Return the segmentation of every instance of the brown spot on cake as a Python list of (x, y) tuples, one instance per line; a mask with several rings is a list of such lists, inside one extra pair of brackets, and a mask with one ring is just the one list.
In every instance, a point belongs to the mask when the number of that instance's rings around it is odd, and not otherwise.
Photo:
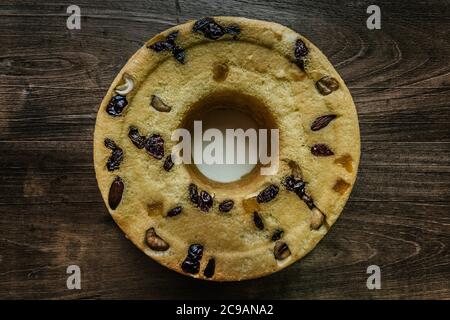
[(333, 161), (337, 164), (339, 164), (343, 166), (347, 172), (351, 173), (353, 170), (353, 159), (350, 154), (345, 154), (341, 156)]
[(147, 204), (146, 208), (147, 210), (147, 214), (150, 216), (158, 214), (162, 214), (161, 213), (163, 209), (163, 203), (158, 201), (159, 202), (154, 202)]
[(347, 182), (341, 178), (338, 178), (336, 181), (335, 185), (333, 186), (333, 190), (341, 195), (345, 193), (350, 186), (350, 183)]
[(225, 63), (215, 63), (213, 66), (213, 79), (217, 82), (221, 82), (225, 81), (227, 77), (229, 72), (229, 68), (227, 64)]

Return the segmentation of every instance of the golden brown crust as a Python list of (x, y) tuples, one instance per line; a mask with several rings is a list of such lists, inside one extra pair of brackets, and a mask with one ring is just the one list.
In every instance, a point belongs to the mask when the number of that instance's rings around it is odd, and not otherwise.
[[(115, 210), (108, 208), (113, 218), (131, 241), (149, 256), (163, 265), (184, 274), (181, 265), (191, 244), (198, 243), (204, 246), (199, 272), (192, 277), (220, 281), (230, 281), (257, 278), (280, 270), (301, 258), (314, 248), (340, 214), (355, 182), (360, 153), (359, 129), (356, 111), (352, 98), (342, 79), (322, 53), (309, 41), (297, 33), (276, 23), (232, 17), (214, 17), (217, 22), (224, 25), (238, 25), (242, 31), (236, 41), (228, 36), (215, 40), (209, 40), (200, 33), (192, 33), (193, 21), (171, 28), (152, 38), (132, 56), (113, 82), (99, 108), (94, 137), (94, 161), (97, 179), (102, 196), (107, 205), (111, 182), (119, 175), (124, 183), (123, 199)], [(207, 214), (201, 212), (190, 203), (187, 194), (188, 185), (192, 182), (192, 176), (184, 165), (175, 165), (169, 173), (162, 170), (163, 160), (157, 160), (134, 146), (128, 137), (129, 125), (137, 126), (143, 135), (156, 133), (164, 137), (166, 154), (174, 144), (170, 139), (171, 132), (179, 127), (189, 108), (201, 99), (216, 91), (239, 92), (256, 97), (266, 105), (280, 130), (280, 166), (276, 175), (264, 176), (253, 183), (231, 189), (214, 187), (198, 180), (200, 190), (206, 189), (215, 196), (213, 209)], [(298, 163), (309, 194), (325, 217), (325, 223), (317, 228), (317, 211), (315, 219), (305, 202), (281, 185), (281, 179), (292, 172), (289, 161)], [(126, 95), (128, 105), (120, 117), (112, 117), (104, 111), (125, 74), (130, 75), (134, 82), (133, 90)], [(156, 52), (146, 47), (165, 38), (173, 31), (179, 31), (175, 43), (185, 49), (185, 64), (180, 64), (168, 51)], [(124, 157), (119, 169), (109, 172), (104, 165), (112, 152), (104, 146), (104, 138), (111, 138), (123, 149)], [(281, 260), (274, 259), (275, 242), (271, 240), (272, 233), (279, 228), (284, 230), (282, 241), (288, 245), (290, 256)], [(270, 184), (279, 185), (279, 195), (269, 203), (251, 204), (253, 196)], [(166, 251), (151, 250), (146, 243), (146, 231), (152, 227), (160, 238), (167, 242), (170, 247)], [(303, 40), (309, 50), (304, 72), (297, 66), (294, 54), (296, 39)], [(336, 79), (340, 88), (327, 95), (320, 94), (315, 83), (326, 75)], [(310, 127), (316, 117), (334, 113), (337, 117), (321, 130), (312, 131)], [(335, 154), (327, 157), (315, 157), (311, 152), (312, 145), (326, 143)], [(159, 112), (149, 105), (154, 94), (171, 107), (170, 112)], [(218, 202), (229, 198), (234, 199), (235, 207), (226, 215), (218, 211)], [(255, 228), (251, 211), (257, 205), (265, 225), (263, 232)], [(215, 272), (212, 278), (204, 277), (203, 272), (210, 257), (215, 259)], [(183, 213), (171, 218), (164, 216), (168, 210), (180, 205)]]

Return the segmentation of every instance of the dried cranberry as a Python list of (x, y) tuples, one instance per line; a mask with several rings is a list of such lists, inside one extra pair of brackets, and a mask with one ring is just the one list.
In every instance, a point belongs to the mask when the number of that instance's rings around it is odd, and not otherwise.
[(137, 128), (133, 126), (130, 126), (128, 136), (132, 142), (136, 147), (140, 149), (144, 148), (145, 140), (145, 136), (141, 136)]
[(111, 99), (107, 106), (106, 111), (109, 115), (114, 116), (120, 116), (124, 109), (127, 105), (128, 103), (125, 96), (118, 95), (114, 95)]
[(154, 134), (147, 138), (144, 144), (144, 146), (147, 152), (155, 158), (159, 160), (163, 158), (164, 154), (164, 141), (163, 139), (160, 135)]
[(201, 191), (200, 194), (199, 198), (198, 203), (200, 210), (205, 211), (203, 212), (208, 212), (209, 210), (213, 205), (213, 199), (210, 194), (206, 191)]
[(274, 199), (278, 193), (280, 191), (279, 190), (278, 186), (274, 185), (271, 185), (267, 187), (262, 191), (258, 194), (257, 198), (257, 202), (259, 203), (263, 203), (268, 202)]

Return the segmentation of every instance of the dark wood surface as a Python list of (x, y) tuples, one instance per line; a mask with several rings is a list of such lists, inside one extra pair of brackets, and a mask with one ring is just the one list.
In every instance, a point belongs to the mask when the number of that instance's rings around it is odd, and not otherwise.
[[(18, 1), (2, 0), (0, 6), (0, 265), (0, 298), (42, 298), (61, 299), (84, 298), (350, 298), (450, 298), (450, 4), (448, 0), (376, 2), (382, 9), (382, 30), (366, 29), (366, 9), (373, 1), (300, 1), (296, 0), (270, 1), (231, 0), (211, 1), (138, 1), (134, 0), (106, 1), (77, 0), (82, 15), (81, 30), (67, 30), (66, 25), (66, 9), (73, 1)], [(346, 81), (355, 99), (360, 119), (362, 143), (362, 158), (357, 183), (343, 214), (331, 231), (312, 253), (286, 270), (262, 279), (237, 283), (212, 283), (194, 280), (168, 270), (149, 259), (129, 242), (110, 218), (97, 188), (92, 161), (92, 137), (97, 108), (113, 78), (130, 56), (152, 35), (180, 22), (207, 15), (234, 15), (277, 21), (298, 31), (313, 41), (327, 55)], [(66, 267), (71, 264), (80, 265), (82, 273), (82, 290), (67, 290), (66, 285)], [(366, 268), (373, 263), (381, 267), (382, 289), (370, 291), (366, 286)]]

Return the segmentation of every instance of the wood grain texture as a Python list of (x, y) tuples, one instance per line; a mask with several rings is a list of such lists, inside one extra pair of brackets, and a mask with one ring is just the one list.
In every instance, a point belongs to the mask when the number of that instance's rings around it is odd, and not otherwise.
[[(366, 27), (368, 1), (277, 0), (167, 1), (77, 1), (82, 13), (82, 30), (67, 30), (66, 25), (66, 9), (72, 1), (3, 1), (0, 5), (0, 95), (2, 99), (0, 119), (0, 298), (40, 298), (61, 299), (84, 298), (162, 298), (175, 299), (198, 298), (341, 298), (450, 299), (450, 293), (450, 52), (450, 2), (437, 0), (401, 2), (377, 1), (382, 11), (382, 30), (369, 31)], [(286, 270), (262, 279), (237, 283), (211, 283), (193, 280), (168, 270), (147, 258), (127, 240), (111, 219), (103, 203), (96, 184), (92, 160), (92, 137), (97, 108), (110, 83), (127, 59), (152, 35), (180, 22), (208, 15), (235, 15), (275, 21), (295, 29), (313, 41), (330, 59), (347, 83), (354, 97), (360, 119), (362, 146), (362, 157), (357, 183), (343, 214), (331, 231), (312, 253)], [(71, 264), (80, 265), (82, 272), (82, 290), (67, 290), (66, 285), (66, 267)], [(382, 289), (370, 291), (366, 288), (367, 266), (377, 264), (382, 269)]]

